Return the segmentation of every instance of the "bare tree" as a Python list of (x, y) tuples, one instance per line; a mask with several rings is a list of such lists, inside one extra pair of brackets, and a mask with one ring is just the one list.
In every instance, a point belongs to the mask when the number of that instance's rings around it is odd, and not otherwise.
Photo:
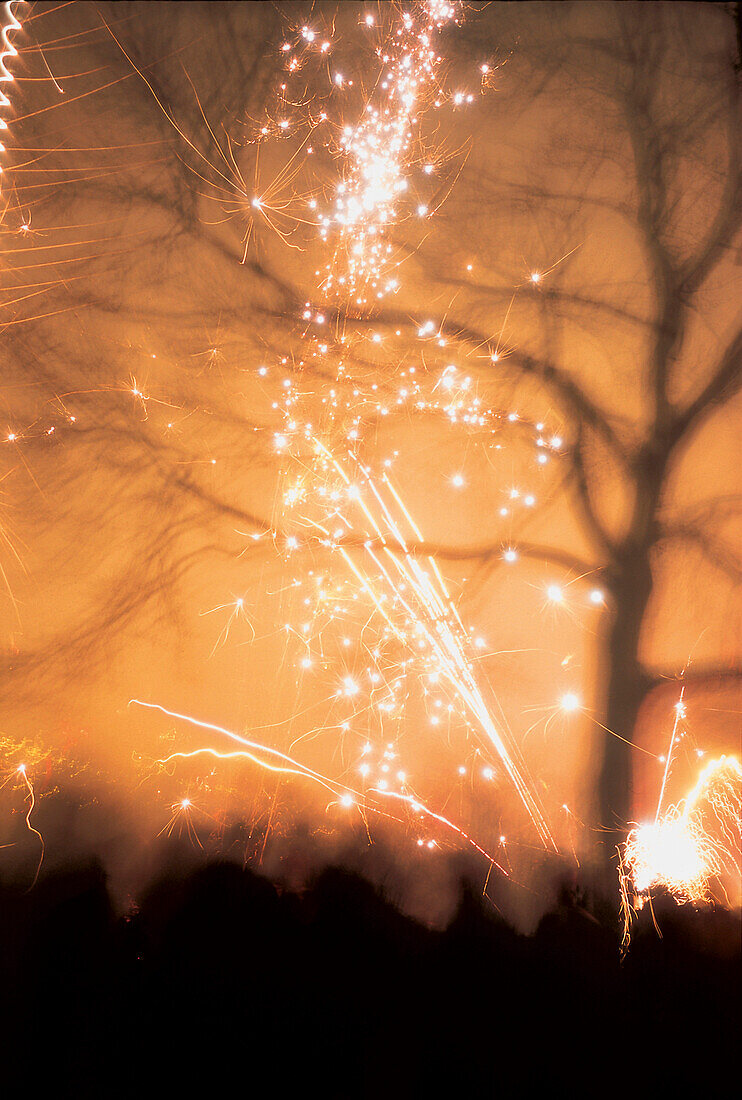
[[(686, 471), (724, 410), (739, 424), (735, 400), (742, 386), (742, 318), (738, 310), (742, 166), (738, 43), (729, 9), (622, 4), (598, 9), (536, 8), (525, 14), (494, 9), (485, 21), (493, 54), (508, 58), (501, 78), (504, 122), (495, 132), (503, 144), (467, 165), (468, 203), (451, 200), (451, 262), (445, 265), (462, 272), (461, 222), (478, 245), (468, 250), (481, 274), (476, 286), (460, 275), (450, 279), (423, 249), (428, 271), (460, 293), (442, 329), (471, 348), (502, 344), (501, 319), (513, 285), (521, 283), (520, 299), (505, 329), (510, 352), (492, 369), (537, 382), (570, 425), (569, 469), (563, 507), (573, 510), (592, 554), (566, 566), (593, 577), (599, 574), (611, 596), (612, 618), (603, 642), (605, 739), (599, 782), (600, 813), (610, 859), (631, 815), (632, 749), (640, 711), (649, 694), (679, 680), (684, 660), (669, 668), (652, 659), (646, 632), (658, 592), (670, 586), (663, 557), (669, 547), (693, 545), (730, 594), (729, 645), (719, 645), (720, 661), (685, 670), (684, 683), (739, 684), (739, 619), (734, 600), (742, 573), (735, 537), (742, 504), (737, 470), (729, 492), (715, 493), (713, 472), (693, 505), (698, 488)], [(555, 546), (530, 547), (535, 555), (553, 561)], [(513, 229), (521, 230), (520, 259), (513, 259)], [(602, 244), (610, 261), (583, 256)], [(526, 128), (539, 111), (542, 127), (535, 137)], [(584, 360), (585, 335), (591, 340), (592, 369)], [(609, 377), (608, 386), (595, 379), (596, 361)]]

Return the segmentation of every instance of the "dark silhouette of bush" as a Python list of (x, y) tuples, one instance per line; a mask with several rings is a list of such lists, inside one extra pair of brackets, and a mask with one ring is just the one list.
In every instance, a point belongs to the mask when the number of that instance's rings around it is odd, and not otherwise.
[(652, 1058), (667, 1085), (677, 1071), (682, 1096), (699, 1080), (709, 1085), (734, 1059), (738, 1029), (739, 924), (736, 915), (660, 904), (663, 939), (643, 913), (629, 954), (621, 962), (618, 935), (595, 920), (567, 890), (531, 938), (516, 933), (472, 890), (464, 887), (458, 911), (446, 931), (433, 931), (406, 917), (359, 875), (336, 868), (325, 870), (301, 896), (280, 890), (248, 869), (224, 862), (161, 878), (145, 893), (138, 908), (117, 918), (99, 865), (94, 864), (43, 878), (31, 893), (0, 885), (2, 1031), (7, 1043), (4, 1076), (54, 1088), (57, 1095), (147, 1095), (151, 1092), (296, 1096), (310, 1089), (331, 1097), (536, 1095), (553, 1088), (574, 1095), (611, 1095), (630, 1086), (637, 1096), (645, 1055)]

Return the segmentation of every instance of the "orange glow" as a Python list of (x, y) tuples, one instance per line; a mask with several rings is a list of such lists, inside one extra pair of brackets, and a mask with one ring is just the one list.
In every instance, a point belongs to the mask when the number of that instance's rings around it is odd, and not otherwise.
[[(720, 459), (739, 434), (726, 407), (737, 392), (735, 225), (729, 205), (722, 86), (710, 78), (725, 39), (688, 76), (682, 63), (693, 35), (659, 36), (668, 65), (627, 65), (658, 117), (656, 135), (614, 73), (604, 73), (595, 44), (564, 52), (553, 88), (539, 80), (547, 24), (569, 40), (576, 30), (558, 4), (540, 24), (524, 9), (432, 0), (353, 6), (139, 6), (120, 21), (94, 5), (25, 6), (10, 0), (0, 18), (0, 206), (3, 372), (0, 388), (0, 590), (3, 678), (10, 686), (0, 745), (0, 845), (8, 861), (54, 860), (50, 822), (66, 796), (90, 808), (104, 789), (132, 832), (214, 851), (270, 852), (306, 827), (318, 844), (393, 844), (431, 869), (460, 852), (531, 915), (550, 896), (547, 878), (594, 871), (629, 915), (663, 889), (684, 903), (731, 903), (739, 819), (736, 707), (709, 703), (734, 680), (740, 657), (730, 609), (742, 570), (734, 542), (741, 513), (732, 469)], [(700, 89), (690, 139), (664, 164), (684, 85)], [(703, 201), (691, 216), (668, 184), (698, 171)], [(608, 122), (595, 105), (598, 73), (615, 97)], [(241, 28), (245, 58), (228, 62), (230, 21)], [(609, 34), (614, 11), (595, 6), (594, 19)], [(674, 713), (666, 707), (668, 685), (684, 685)], [(695, 581), (699, 559), (710, 569), (709, 593)], [(668, 233), (661, 264), (654, 243)], [(714, 131), (701, 143), (698, 118)]]

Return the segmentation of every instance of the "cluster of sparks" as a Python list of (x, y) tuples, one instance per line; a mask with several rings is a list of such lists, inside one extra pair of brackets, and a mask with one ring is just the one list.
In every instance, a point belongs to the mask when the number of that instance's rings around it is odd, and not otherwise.
[[(420, 135), (424, 112), (443, 102), (435, 40), (444, 24), (459, 22), (461, 5), (435, 2), (393, 10), (398, 18), (376, 51), (380, 66), (374, 95), (364, 105), (359, 123), (342, 127), (338, 157), (341, 177), (332, 211), (318, 219), (319, 238), (334, 245), (333, 257), (316, 291), (326, 306), (307, 304), (303, 319), (307, 354), (330, 378), (320, 396), (313, 385), (303, 387), (286, 367), (280, 400), (272, 403), (283, 424), (274, 434), (274, 448), (284, 464), (282, 492), (272, 538), (289, 561), (295, 553), (326, 559), (324, 568), (306, 569), (295, 585), (307, 588), (302, 623), (285, 625), (286, 635), (299, 639), (299, 671), (327, 670), (336, 664), (332, 641), (364, 655), (363, 668), (345, 666), (331, 695), (345, 710), (337, 724), (325, 723), (322, 732), (358, 742), (357, 759), (339, 781), (305, 766), (290, 755), (227, 730), (218, 730), (239, 746), (228, 752), (211, 747), (169, 755), (162, 763), (206, 753), (224, 759), (245, 757), (269, 771), (300, 776), (326, 788), (343, 808), (395, 817), (399, 809), (431, 826), (435, 822), (484, 851), (460, 826), (427, 804), (417, 792), (413, 776), (400, 760), (397, 724), (414, 695), (423, 696), (432, 737), (446, 735), (457, 721), (475, 736), (483, 777), (493, 778), (496, 764), (515, 789), (541, 846), (556, 852), (553, 836), (513, 739), (492, 715), (492, 703), (475, 670), (484, 643), (466, 628), (434, 556), (420, 552), (425, 539), (392, 480), (393, 457), (381, 461), (378, 470), (363, 457), (367, 428), (401, 407), (441, 416), (455, 426), (499, 429), (503, 417), (483, 406), (471, 378), (451, 363), (431, 379), (422, 363), (359, 379), (346, 366), (354, 340), (347, 326), (348, 309), (361, 316), (369, 293), (375, 301), (399, 286), (389, 275), (394, 250), (388, 234), (408, 214), (411, 180), (432, 170)], [(537, 425), (539, 457), (560, 450), (560, 438), (542, 439), (543, 425)], [(323, 38), (304, 26), (300, 41), (328, 54)], [(444, 348), (446, 339), (426, 322), (417, 335)], [(180, 714), (180, 719), (216, 731), (215, 727)], [(368, 337), (371, 347), (384, 343), (381, 332)], [(418, 836), (419, 845), (436, 846), (431, 836)], [(462, 475), (452, 475), (452, 486), (463, 487)], [(328, 312), (338, 318), (331, 335)], [(367, 16), (364, 25), (375, 29), (375, 17)], [(536, 500), (525, 492), (525, 508)]]
[[(366, 103), (359, 123), (343, 127), (340, 145), (344, 170), (332, 209), (321, 217), (321, 238), (336, 240), (338, 252), (326, 275), (325, 288), (347, 296), (356, 307), (395, 291), (399, 284), (391, 272), (396, 268), (390, 231), (406, 215), (429, 216), (429, 205), (412, 196), (414, 175), (431, 176), (435, 163), (423, 161), (420, 150), (420, 122), (429, 106), (439, 106), (443, 98), (438, 79), (442, 61), (435, 41), (443, 25), (457, 20), (459, 4), (439, 2), (415, 6), (414, 10), (402, 12), (398, 24), (377, 51), (381, 66), (375, 96)], [(365, 23), (373, 27), (375, 17), (368, 15)], [(336, 83), (343, 83), (342, 73), (335, 76)]]
[(646, 897), (653, 887), (665, 887), (681, 903), (699, 903), (709, 900), (712, 879), (731, 873), (739, 875), (740, 822), (742, 769), (737, 758), (724, 756), (710, 762), (703, 768), (695, 785), (684, 799), (664, 812), (652, 823), (634, 828), (629, 834), (624, 853), (625, 865), (629, 867), (634, 888), (639, 898)]
[[(359, 380), (345, 365), (354, 341), (347, 324), (350, 316), (369, 318), (374, 305), (400, 287), (393, 230), (410, 217), (428, 218), (435, 211), (422, 197), (425, 182), (446, 154), (424, 148), (423, 116), (447, 101), (459, 106), (474, 97), (460, 93), (447, 96), (441, 85), (440, 31), (462, 19), (461, 4), (432, 1), (394, 10), (396, 19), (375, 49), (379, 65), (376, 81), (354, 124), (337, 124), (336, 162), (339, 178), (329, 209), (312, 197), (307, 203), (307, 222), (315, 218), (320, 240), (332, 250), (329, 262), (317, 271), (319, 307), (308, 301), (304, 312), (306, 355), (330, 379), (318, 400), (315, 386), (302, 388), (281, 359), (285, 372), (280, 399), (272, 404), (284, 422), (274, 434), (274, 449), (284, 462), (283, 483), (272, 539), (288, 561), (297, 553), (323, 564), (303, 571), (291, 587), (305, 590), (303, 620), (284, 629), (298, 641), (300, 673), (334, 668), (337, 648), (363, 652), (363, 664), (347, 661), (331, 695), (345, 710), (339, 721), (311, 734), (356, 738), (357, 758), (338, 781), (304, 766), (293, 756), (182, 714), (181, 719), (227, 736), (241, 746), (227, 752), (210, 747), (168, 756), (164, 762), (204, 753), (221, 758), (245, 757), (269, 771), (301, 776), (326, 788), (342, 808), (356, 807), (364, 818), (400, 804), (420, 820), (437, 821), (483, 851), (458, 825), (423, 802), (409, 769), (401, 763), (398, 735), (387, 736), (415, 694), (423, 698), (432, 738), (458, 723), (474, 738), (483, 776), (492, 777), (498, 767), (517, 793), (541, 846), (558, 850), (522, 758), (505, 722), (493, 718), (491, 693), (478, 679), (476, 664), (484, 642), (467, 629), (436, 560), (393, 480), (394, 455), (377, 462), (365, 458), (366, 433), (399, 407), (441, 416), (460, 428), (498, 428), (503, 416), (483, 406), (470, 377), (453, 362), (431, 378), (424, 362)], [(682, 816), (671, 813), (649, 830), (631, 833), (623, 861), (639, 895), (661, 879), (680, 897), (690, 895), (683, 872), (670, 868), (647, 879), (649, 864), (662, 862), (667, 838)], [(533, 424), (539, 465), (562, 450), (561, 437)], [(299, 36), (300, 47), (330, 60), (332, 43), (305, 25)], [(697, 817), (693, 819), (704, 883), (714, 872), (717, 849), (704, 843)], [(421, 325), (417, 337), (445, 348), (447, 340), (432, 322)], [(582, 708), (578, 693), (567, 690), (556, 709), (567, 715)], [(296, 47), (284, 44), (289, 76), (300, 67)], [(515, 489), (509, 502), (533, 507), (535, 495)], [(546, 599), (557, 605), (564, 599), (562, 586), (550, 584)], [(262, 195), (250, 204), (270, 223), (269, 207)], [(352, 88), (354, 81), (334, 71), (332, 85)], [(588, 602), (602, 608), (605, 595), (593, 587)], [(308, 132), (333, 120), (318, 111)], [(504, 547), (504, 561), (517, 561), (517, 549)], [(462, 489), (465, 477), (456, 471), (450, 485)], [(360, 338), (383, 345), (383, 332)], [(362, 20), (368, 30), (378, 30), (370, 13)], [(186, 804), (178, 804), (172, 821), (179, 820)], [(535, 287), (543, 276), (537, 271), (529, 279)], [(419, 834), (418, 844), (436, 845)], [(489, 357), (498, 361), (499, 344)]]
[[(463, 4), (429, 1), (379, 7), (392, 17), (384, 28), (370, 12), (360, 22), (376, 39), (376, 77), (353, 122), (307, 104), (303, 140), (271, 184), (251, 192), (229, 146), (216, 170), (225, 207), (248, 212), (244, 258), (258, 222), (287, 244), (296, 226), (311, 229), (328, 258), (317, 270), (316, 301), (307, 301), (302, 318), (303, 360), (320, 370), (304, 374), (291, 354), (256, 369), (257, 378), (281, 386), (274, 408), (273, 449), (282, 467), (275, 520), (252, 538), (273, 542), (288, 570), (298, 554), (303, 562), (288, 589), (301, 610), (297, 621), (283, 624), (287, 644), (296, 650), (298, 679), (315, 672), (329, 682), (330, 715), (319, 727), (295, 738), (288, 751), (149, 701), (133, 700), (207, 736), (209, 741), (160, 757), (157, 768), (171, 771), (185, 760), (245, 761), (265, 772), (310, 782), (327, 794), (330, 806), (358, 813), (367, 832), (374, 814), (410, 825), (419, 847), (434, 849), (444, 833), (470, 846), (506, 875), (505, 836), (494, 853), (422, 793), (425, 780), (408, 761), (400, 734), (405, 711), (422, 712), (426, 738), (463, 745), (459, 777), (477, 772), (486, 782), (499, 777), (512, 787), (542, 850), (558, 852), (554, 835), (517, 742), (479, 665), (487, 644), (463, 619), (455, 596), (399, 488), (395, 474), (396, 452), (374, 456), (379, 427), (392, 412), (437, 417), (450, 428), (497, 436), (509, 423), (530, 434), (538, 469), (559, 458), (564, 446), (561, 430), (492, 409), (480, 397), (474, 377), (457, 361), (429, 370), (424, 351), (448, 357), (446, 334), (432, 321), (421, 322), (416, 333), (423, 350), (415, 361), (379, 365), (379, 358), (402, 332), (374, 324), (374, 307), (399, 289), (400, 248), (393, 238), (405, 221), (430, 218), (444, 199), (445, 186), (433, 191), (432, 178), (450, 155), (426, 139), (428, 116), (445, 104), (456, 108), (474, 101), (473, 93), (445, 91), (441, 33), (463, 19)], [(664, 795), (681, 713), (678, 709), (654, 822), (632, 829), (621, 856), (621, 890), (626, 913), (640, 909), (654, 888), (665, 887), (681, 902), (701, 903), (712, 896), (712, 883), (738, 867), (742, 768), (733, 756), (706, 765), (693, 789), (681, 803), (664, 809)], [(314, 51), (328, 66), (333, 94), (363, 85), (332, 67), (332, 40), (306, 25), (282, 49), (286, 81), (302, 68), (302, 51)], [(330, 153), (335, 172), (334, 185), (283, 200), (317, 141)], [(14, 0), (5, 4), (0, 41), (0, 130), (7, 131), (9, 61), (18, 55), (11, 39), (21, 29)], [(327, 775), (301, 762), (299, 744), (318, 737), (331, 737), (344, 764), (339, 775)], [(174, 802), (163, 834), (183, 834), (200, 845), (195, 815), (213, 821), (189, 795)], [(24, 790), (27, 829), (44, 845), (32, 820), (37, 798), (26, 762), (7, 770), (5, 783)], [(511, 486), (501, 516), (536, 506), (536, 492)], [(213, 647), (222, 646), (245, 609), (243, 597), (212, 610), (231, 616)], [(260, 127), (260, 140), (288, 137), (293, 125), (283, 116)], [(583, 712), (580, 694), (568, 689), (549, 715)], [(606, 595), (588, 579), (586, 606), (603, 610)], [(553, 581), (544, 590), (548, 604), (562, 605), (565, 587)], [(149, 396), (134, 379), (126, 391), (147, 411)], [(489, 365), (499, 362), (500, 340), (484, 351)], [(516, 562), (518, 546), (505, 543), (501, 559)], [(449, 487), (464, 489), (464, 473), (453, 470)], [(278, 100), (298, 106), (282, 82)], [(481, 62), (478, 71), (485, 86), (491, 65)], [(538, 286), (544, 273), (532, 272), (529, 282)]]
[[(349, 700), (363, 699), (384, 720), (394, 721), (408, 696), (411, 678), (422, 682), (424, 695), (431, 700), (429, 722), (438, 727), (443, 716), (456, 712), (482, 738), (485, 755), (495, 754), (517, 791), (542, 842), (553, 846), (551, 834), (512, 747), (496, 724), (474, 671), (477, 644), (465, 627), (434, 557), (428, 554), (421, 561), (411, 544), (424, 545), (423, 537), (385, 469), (378, 477), (351, 446), (341, 458), (314, 434), (310, 424), (299, 433), (299, 442), (306, 442), (310, 454), (294, 456), (309, 473), (299, 491), (292, 485), (285, 495), (295, 516), (294, 523), (306, 532), (305, 539), (341, 559), (347, 569), (347, 584), (316, 575), (310, 600), (314, 614), (300, 634), (306, 651), (301, 663), (308, 668), (313, 664), (312, 648), (321, 649), (321, 625), (361, 619), (360, 642), (368, 660), (361, 677), (346, 675), (338, 692)], [(299, 549), (298, 537), (289, 535), (291, 549)], [(365, 761), (359, 766), (363, 775), (368, 767)]]
[(624, 938), (627, 945), (634, 915), (652, 900), (652, 891), (665, 890), (680, 904), (700, 904), (725, 900), (725, 881), (738, 881), (742, 872), (742, 766), (735, 756), (722, 756), (704, 765), (695, 784), (682, 800), (665, 806), (665, 791), (677, 748), (683, 737), (681, 724), (687, 715), (683, 691), (675, 707), (675, 717), (654, 819), (631, 829), (620, 854), (619, 882), (624, 920)]

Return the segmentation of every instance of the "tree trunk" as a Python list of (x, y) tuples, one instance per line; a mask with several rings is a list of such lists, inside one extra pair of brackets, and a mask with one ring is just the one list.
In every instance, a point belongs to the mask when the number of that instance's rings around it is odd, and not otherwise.
[(640, 635), (652, 590), (652, 578), (648, 548), (641, 548), (623, 558), (611, 584), (615, 610), (607, 647), (607, 680), (606, 725), (611, 732), (605, 734), (604, 750), (598, 788), (600, 823), (602, 828), (603, 864), (611, 886), (615, 891), (616, 849), (625, 838), (631, 810), (633, 754), (632, 744), (637, 718), (648, 689), (649, 681), (639, 659)]

